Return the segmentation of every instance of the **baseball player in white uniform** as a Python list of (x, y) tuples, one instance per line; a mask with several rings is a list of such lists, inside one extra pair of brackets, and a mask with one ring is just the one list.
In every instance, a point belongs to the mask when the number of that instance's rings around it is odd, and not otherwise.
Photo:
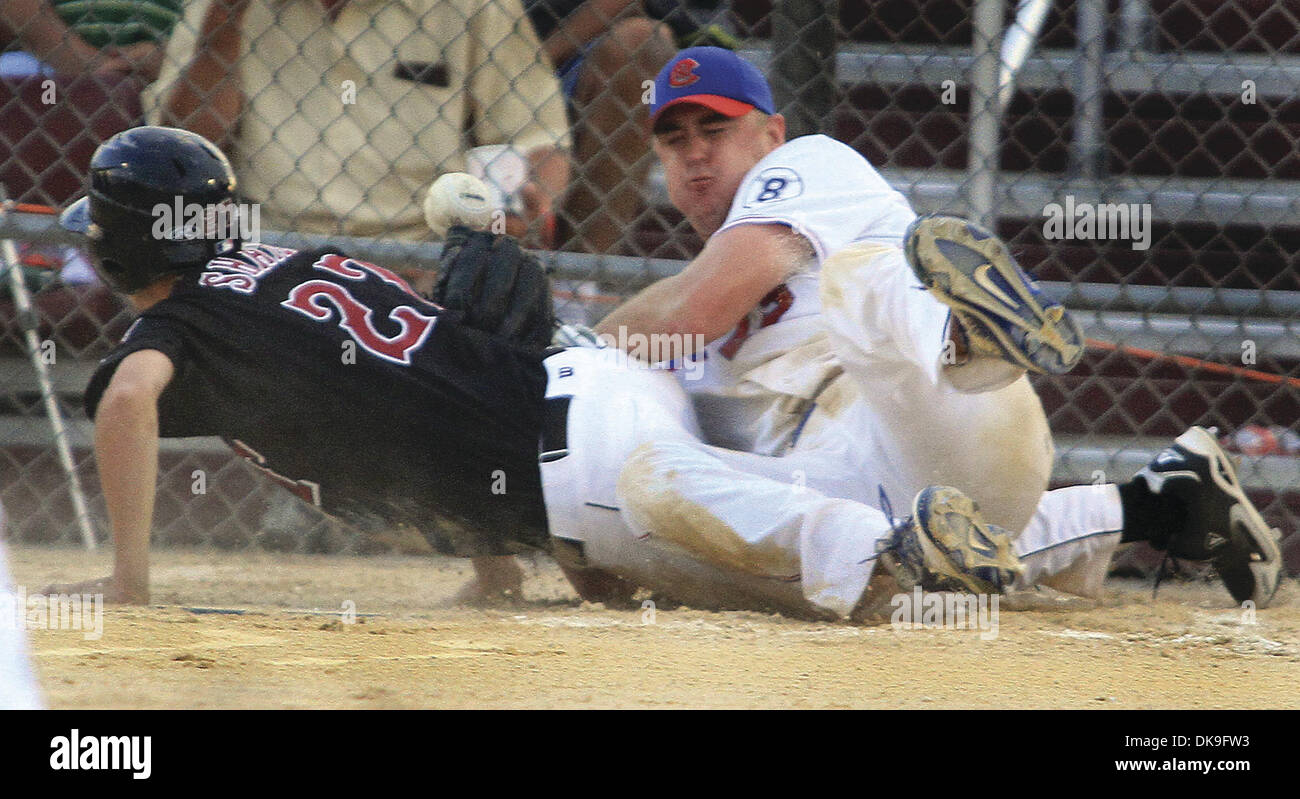
[(19, 608), (16, 603), (17, 595), (11, 583), (7, 565), (4, 541), (5, 533), (5, 510), (0, 504), (0, 611), (6, 614), (7, 618), (0, 618), (0, 710), (19, 709), (38, 709), (42, 707), (38, 688), (30, 667), (25, 632), (25, 607)]
[[(1275, 592), (1281, 565), (1275, 537), (1245, 497), (1213, 436), (1195, 427), (1125, 486), (1083, 486), (1045, 493), (1054, 452), (1045, 416), (1024, 372), (1061, 373), (1083, 355), (1083, 334), (1061, 306), (1040, 293), (993, 234), (954, 216), (917, 219), (905, 200), (853, 149), (821, 135), (786, 141), (766, 83), (756, 69), (728, 50), (695, 47), (681, 52), (658, 74), (651, 109), (655, 148), (664, 166), (671, 198), (707, 244), (680, 274), (655, 283), (605, 319), (596, 330), (618, 341), (637, 336), (693, 336), (708, 343), (679, 374), (690, 404), (652, 373), (634, 377), (604, 356), (569, 351), (548, 361), (551, 398), (565, 398), (569, 416), (563, 457), (542, 468), (552, 535), (575, 543), (588, 563), (638, 582), (711, 600), (735, 593), (741, 604), (803, 602), (835, 615), (850, 616), (863, 600), (880, 549), (893, 547), (898, 526), (885, 497), (916, 499), (913, 518), (932, 513), (934, 500), (973, 523), (962, 528), (995, 538), (959, 497), (925, 490), (935, 484), (955, 485), (977, 502), (990, 523), (1015, 531), (1021, 584), (1044, 583), (1086, 595), (1098, 594), (1113, 550), (1124, 541), (1146, 540), (1180, 558), (1214, 561), (1234, 597), (1265, 605)], [(584, 493), (565, 502), (563, 485)]]

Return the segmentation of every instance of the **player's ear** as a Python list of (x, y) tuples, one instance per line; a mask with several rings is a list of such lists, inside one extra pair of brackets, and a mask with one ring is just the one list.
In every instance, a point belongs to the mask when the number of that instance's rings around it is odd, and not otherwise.
[(782, 114), (777, 113), (771, 115), (766, 118), (765, 123), (764, 135), (768, 138), (772, 150), (786, 142), (786, 120)]

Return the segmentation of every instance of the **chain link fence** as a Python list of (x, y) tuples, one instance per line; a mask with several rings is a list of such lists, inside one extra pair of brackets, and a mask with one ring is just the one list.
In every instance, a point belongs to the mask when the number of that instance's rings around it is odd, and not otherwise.
[[(644, 135), (643, 83), (679, 44), (728, 42), (768, 73), (792, 134), (827, 133), (859, 150), (922, 211), (959, 211), (994, 224), (1024, 265), (1080, 315), (1092, 345), (1083, 365), (1067, 376), (1035, 379), (1058, 442), (1060, 483), (1123, 480), (1192, 423), (1215, 427), (1243, 457), (1242, 476), (1268, 520), (1290, 533), (1300, 528), (1300, 270), (1300, 105), (1300, 2), (919, 0), (703, 0), (600, 5), (602, 38), (588, 43), (574, 2), (531, 17), (513, 0), (438, 3), (423, 24), (395, 4), (343, 6), (332, 26), (293, 3), (248, 0), (248, 30), (292, 17), (298, 47), (278, 28), (204, 73), (242, 74), (247, 97), (237, 133), (222, 125), (220, 92), (168, 100), (143, 67), (73, 76), (0, 73), (0, 177), (20, 203), (58, 207), (78, 192), (94, 142), (141, 120), (175, 121), (228, 139), (252, 199), (263, 204), (264, 240), (291, 245), (327, 238), (377, 262), (420, 270), (438, 253), (419, 222), (423, 193), (434, 175), (473, 167), (475, 148), (506, 144), (544, 173), (547, 146), (570, 148), (579, 156), (566, 190), (563, 180), (519, 191), (517, 227), (556, 270), (559, 311), (568, 320), (593, 322), (642, 285), (677, 269), (703, 245), (671, 205)], [(267, 482), (208, 442), (165, 444), (156, 538), (170, 542), (322, 550), (360, 546), (345, 530), (279, 505)], [(4, 221), (3, 234), (19, 240), (49, 358), (90, 494), (96, 493), (79, 393), (91, 367), (129, 321), (120, 303), (92, 284), (47, 217), (25, 206)], [(0, 492), (20, 540), (74, 542), (75, 524), (11, 301), (1, 299)], [(163, 84), (182, 78), (191, 43), (212, 24), (206, 0), (180, 5), (161, 70)], [(1300, 566), (1298, 537), (1289, 540), (1293, 571)]]

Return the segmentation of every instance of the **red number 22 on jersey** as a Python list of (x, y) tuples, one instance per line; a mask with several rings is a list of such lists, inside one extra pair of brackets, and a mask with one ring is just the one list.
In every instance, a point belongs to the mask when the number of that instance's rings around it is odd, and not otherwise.
[[(399, 324), (399, 332), (393, 336), (385, 336), (376, 330), (372, 322), (373, 311), (355, 298), (344, 286), (325, 280), (311, 280), (295, 286), (281, 306), (294, 310), (314, 320), (324, 322), (333, 316), (330, 305), (339, 312), (338, 324), (365, 350), (376, 356), (398, 364), (410, 365), (411, 353), (424, 343), (436, 322), (436, 317), (422, 313), (409, 305), (397, 305), (388, 315), (390, 320)], [(363, 262), (328, 254), (313, 266), (351, 280), (363, 280), (369, 272), (417, 297), (405, 282), (388, 270)]]

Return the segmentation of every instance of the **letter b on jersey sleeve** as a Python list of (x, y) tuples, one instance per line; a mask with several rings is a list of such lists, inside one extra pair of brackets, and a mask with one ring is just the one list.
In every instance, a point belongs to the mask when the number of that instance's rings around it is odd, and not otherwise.
[(748, 209), (779, 201), (791, 199), (803, 194), (804, 184), (798, 173), (788, 167), (773, 167), (764, 170), (754, 177), (746, 188), (744, 207)]

